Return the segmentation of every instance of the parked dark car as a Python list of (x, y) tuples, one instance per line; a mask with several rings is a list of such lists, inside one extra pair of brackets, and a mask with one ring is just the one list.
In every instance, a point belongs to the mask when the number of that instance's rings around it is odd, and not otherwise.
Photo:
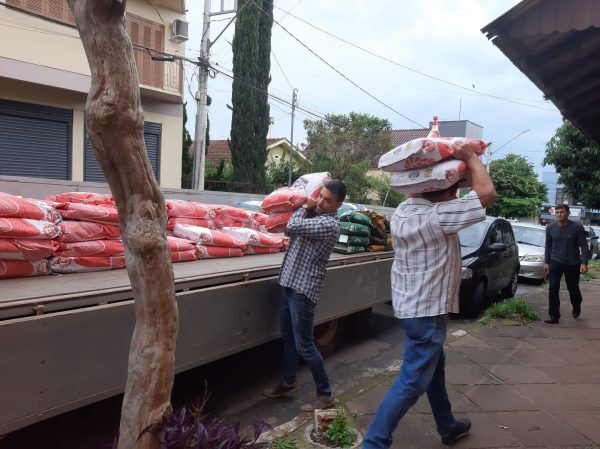
[(599, 243), (600, 235), (595, 231), (594, 227), (587, 225), (583, 225), (586, 233), (586, 238), (588, 245), (589, 251), (589, 255), (590, 259), (598, 258), (600, 254), (600, 250)]
[(514, 296), (517, 288), (519, 268), (519, 253), (510, 222), (504, 219), (492, 217), (486, 217), (485, 221), (477, 223), (460, 231), (459, 236), (461, 244), (462, 267), (460, 293), (460, 313), (472, 317), (478, 316), (485, 306), (486, 299), (498, 295), (505, 300)]

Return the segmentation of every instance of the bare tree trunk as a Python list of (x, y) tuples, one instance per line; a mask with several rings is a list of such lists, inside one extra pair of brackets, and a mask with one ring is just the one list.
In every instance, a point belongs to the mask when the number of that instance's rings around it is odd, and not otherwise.
[(124, 28), (124, 14), (127, 0), (67, 0), (74, 14), (91, 70), (92, 80), (86, 106), (87, 131), (96, 155), (117, 204), (124, 245), (127, 268), (135, 299), (135, 327), (130, 348), (127, 383), (122, 410), (118, 448), (123, 449), (158, 449), (160, 445), (149, 430), (156, 429), (165, 413), (171, 409), (170, 398), (173, 382), (175, 349), (178, 326), (178, 314), (175, 299), (172, 268), (166, 234), (166, 215), (164, 198), (156, 182), (146, 153), (143, 135), (143, 111), (141, 105), (137, 73), (131, 42)]

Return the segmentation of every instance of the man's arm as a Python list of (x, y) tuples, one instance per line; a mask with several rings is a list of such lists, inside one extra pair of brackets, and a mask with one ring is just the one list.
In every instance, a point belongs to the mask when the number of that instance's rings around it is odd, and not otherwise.
[(307, 210), (308, 209), (302, 208), (292, 215), (292, 216), (288, 222), (286, 232), (290, 237), (301, 236), (316, 240), (320, 240), (330, 238), (332, 234), (337, 233), (339, 229), (339, 225), (336, 220), (321, 216), (317, 216), (313, 218), (306, 218)]
[(578, 243), (581, 253), (581, 272), (585, 274), (588, 270), (589, 253), (589, 249), (586, 238), (585, 234), (585, 230), (583, 226), (579, 226), (579, 230), (577, 234)]
[(547, 225), (546, 230), (545, 252), (544, 257), (544, 272), (547, 276), (549, 273), (549, 263), (551, 255), (552, 249), (552, 238), (550, 233), (550, 229)]
[(485, 167), (470, 147), (463, 143), (459, 143), (454, 149), (453, 158), (464, 161), (470, 173), (472, 181), (472, 190), (476, 192), (480, 202), (483, 207), (487, 207), (494, 203), (497, 195), (491, 178)]

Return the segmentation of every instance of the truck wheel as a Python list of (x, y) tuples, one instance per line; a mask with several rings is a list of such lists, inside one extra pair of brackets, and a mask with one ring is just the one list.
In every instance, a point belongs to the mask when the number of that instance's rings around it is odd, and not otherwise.
[(370, 322), (372, 314), (372, 307), (364, 310), (354, 313), (346, 317), (346, 328), (349, 333), (353, 337), (360, 339), (364, 339), (368, 338), (370, 330)]
[(314, 338), (316, 346), (322, 356), (326, 357), (334, 352), (342, 337), (345, 326), (345, 317), (341, 317), (319, 325), (314, 328)]

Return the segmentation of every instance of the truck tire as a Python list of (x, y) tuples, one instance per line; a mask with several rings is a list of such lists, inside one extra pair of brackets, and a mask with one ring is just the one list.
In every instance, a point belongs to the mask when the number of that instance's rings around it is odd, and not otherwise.
[(314, 329), (314, 338), (316, 346), (322, 356), (326, 357), (334, 352), (338, 345), (342, 337), (345, 326), (345, 317), (341, 317), (318, 325)]
[(370, 331), (370, 322), (372, 314), (372, 307), (364, 310), (354, 313), (346, 317), (346, 328), (348, 333), (353, 337), (360, 339), (364, 339), (368, 338)]

